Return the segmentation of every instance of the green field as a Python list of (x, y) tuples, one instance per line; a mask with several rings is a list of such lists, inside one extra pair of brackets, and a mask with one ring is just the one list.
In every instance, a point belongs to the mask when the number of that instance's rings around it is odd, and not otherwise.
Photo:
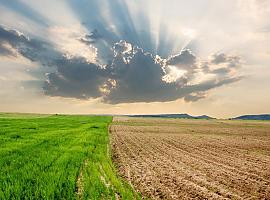
[(118, 177), (114, 166), (111, 160), (109, 143), (108, 126), (112, 119), (111, 117), (85, 116), (40, 115), (0, 114), (0, 199), (116, 199), (119, 197), (122, 199), (130, 199), (139, 198), (128, 184), (124, 182)]

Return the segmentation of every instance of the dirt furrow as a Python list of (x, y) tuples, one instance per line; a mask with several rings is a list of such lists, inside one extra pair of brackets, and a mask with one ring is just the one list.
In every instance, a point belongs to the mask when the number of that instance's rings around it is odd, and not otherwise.
[(270, 152), (270, 123), (258, 123), (258, 127), (253, 123), (226, 122), (199, 120), (138, 119), (136, 118), (116, 118), (111, 128), (111, 137), (114, 161), (118, 165), (119, 173), (124, 177), (139, 191), (145, 196), (155, 199), (266, 199), (270, 198), (270, 162), (269, 158)]

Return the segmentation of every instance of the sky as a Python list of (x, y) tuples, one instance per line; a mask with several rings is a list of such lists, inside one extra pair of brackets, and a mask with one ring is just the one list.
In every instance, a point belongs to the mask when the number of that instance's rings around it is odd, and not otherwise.
[(0, 112), (54, 113), (73, 114), (141, 114), (186, 113), (197, 115), (205, 114), (220, 118), (226, 118), (246, 114), (255, 114), (270, 113), (270, 1), (264, 0), (100, 0), (0, 0)]

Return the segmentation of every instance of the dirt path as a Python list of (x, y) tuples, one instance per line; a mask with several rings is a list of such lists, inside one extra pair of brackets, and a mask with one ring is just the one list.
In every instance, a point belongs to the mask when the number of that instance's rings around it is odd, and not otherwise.
[(114, 154), (114, 159), (118, 166), (120, 172), (135, 188), (146, 196), (156, 199), (270, 199), (270, 123), (242, 122), (209, 121), (205, 120), (179, 120), (147, 119), (125, 118), (115, 118), (114, 123), (111, 127), (112, 146)]
[(76, 187), (76, 192), (79, 200), (80, 198), (80, 200), (83, 199), (83, 191), (84, 193), (83, 189), (84, 191), (83, 184), (83, 170), (86, 166), (87, 167), (88, 160), (86, 159), (83, 164), (82, 168), (80, 170), (78, 178), (77, 176)]

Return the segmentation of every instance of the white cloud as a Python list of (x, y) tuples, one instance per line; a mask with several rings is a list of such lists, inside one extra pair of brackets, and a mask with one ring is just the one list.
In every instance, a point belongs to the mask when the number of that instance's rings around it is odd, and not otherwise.
[(87, 34), (80, 25), (76, 25), (78, 26), (66, 27), (60, 27), (58, 26), (50, 27), (48, 33), (49, 31), (49, 38), (55, 45), (59, 50), (69, 58), (76, 57), (80, 57), (85, 58), (87, 62), (94, 63), (96, 63), (97, 59), (97, 48), (96, 48), (92, 45), (88, 45), (80, 41), (80, 38), (84, 37), (85, 34)]

